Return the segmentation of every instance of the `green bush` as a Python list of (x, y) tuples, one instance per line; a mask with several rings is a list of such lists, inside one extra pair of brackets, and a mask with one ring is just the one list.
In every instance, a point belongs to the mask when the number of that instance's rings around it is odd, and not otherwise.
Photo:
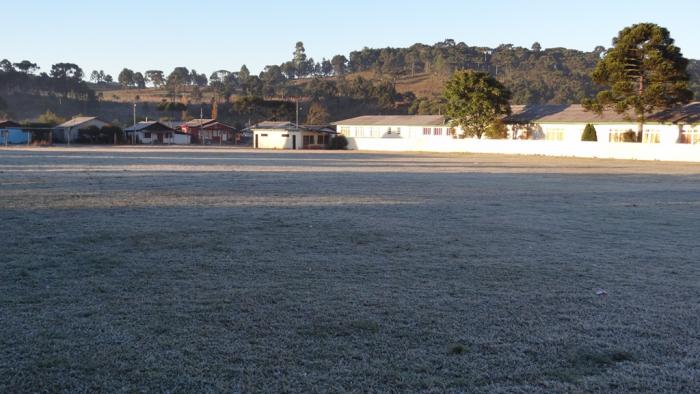
[(591, 124), (587, 124), (583, 132), (581, 140), (584, 141), (597, 141), (597, 133), (595, 127)]
[(332, 139), (329, 146), (329, 149), (336, 150), (343, 150), (347, 148), (348, 144), (347, 138), (343, 135), (338, 135), (333, 138)]
[(508, 129), (505, 123), (501, 119), (497, 119), (485, 130), (484, 135), (489, 139), (504, 139), (508, 138)]
[(117, 143), (123, 143), (122, 131), (119, 127), (107, 126), (100, 128), (94, 125), (79, 130), (78, 142), (88, 144), (113, 144), (115, 141), (115, 134), (117, 138)]

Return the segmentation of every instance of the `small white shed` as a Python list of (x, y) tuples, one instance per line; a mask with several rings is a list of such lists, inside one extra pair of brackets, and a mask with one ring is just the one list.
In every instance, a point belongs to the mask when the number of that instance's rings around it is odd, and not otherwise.
[(330, 143), (331, 139), (337, 132), (328, 126), (302, 125), (298, 126), (291, 122), (263, 122), (251, 128), (253, 135), (253, 147), (256, 149), (286, 149), (290, 150), (311, 149), (326, 149)]

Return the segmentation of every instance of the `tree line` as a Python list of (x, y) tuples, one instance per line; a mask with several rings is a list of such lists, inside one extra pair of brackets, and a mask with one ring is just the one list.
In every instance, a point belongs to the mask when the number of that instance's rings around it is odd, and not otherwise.
[[(601, 60), (597, 62), (591, 75), (592, 81), (601, 88), (596, 94), (582, 99), (585, 110), (601, 114), (608, 109), (625, 115), (638, 124), (638, 131), (629, 131), (628, 142), (642, 142), (645, 123), (649, 115), (657, 111), (677, 109), (691, 101), (695, 95), (690, 88), (689, 60), (685, 58), (666, 28), (650, 23), (640, 23), (623, 29), (613, 40), (613, 47), (602, 52)], [(505, 138), (507, 131), (502, 123), (503, 117), (511, 114), (512, 92), (489, 73), (470, 70), (456, 72), (446, 84), (444, 91), (445, 107), (455, 130), (458, 126), (462, 131), (461, 136), (481, 138), (484, 134), (491, 138)], [(589, 124), (582, 138), (593, 141), (597, 140), (593, 126)]]
[(95, 92), (83, 81), (84, 73), (79, 66), (73, 63), (57, 63), (52, 65), (48, 73), (44, 72), (39, 72), (40, 68), (37, 64), (27, 60), (14, 63), (4, 58), (0, 63), (0, 93), (7, 95), (18, 93), (55, 96), (62, 98), (67, 98), (85, 101), (95, 100)]
[[(217, 101), (229, 102), (232, 96), (260, 98), (275, 102), (298, 98), (309, 99), (314, 106), (314, 113), (330, 112), (333, 116), (351, 100), (356, 104), (362, 101), (370, 105), (364, 109), (384, 113), (445, 113), (449, 102), (444, 96), (418, 97), (410, 92), (399, 93), (396, 88), (397, 81), (418, 76), (441, 76), (427, 79), (436, 85), (459, 72), (468, 70), (492, 76), (507, 89), (512, 104), (557, 104), (580, 103), (598, 94), (604, 87), (591, 76), (609, 50), (602, 46), (586, 51), (558, 48), (544, 49), (537, 41), (528, 49), (506, 44), (494, 48), (474, 46), (448, 39), (433, 45), (417, 44), (407, 48), (368, 48), (318, 61), (308, 56), (303, 42), (297, 42), (288, 60), (276, 65), (268, 65), (258, 74), (253, 74), (245, 64), (237, 71), (221, 69), (207, 75), (185, 67), (177, 67), (168, 73), (160, 70), (135, 71), (125, 67), (115, 79), (101, 70), (94, 70), (87, 76), (78, 65), (71, 63), (56, 63), (45, 74), (36, 63), (26, 60), (14, 63), (8, 60), (0, 61), (0, 91), (6, 97), (14, 93), (38, 94), (82, 100), (95, 100), (95, 93), (85, 81), (127, 89), (152, 87), (166, 89), (172, 102), (181, 102), (182, 93), (187, 92), (192, 102), (204, 102), (204, 91), (214, 96)], [(700, 61), (688, 60), (689, 90), (700, 96)]]

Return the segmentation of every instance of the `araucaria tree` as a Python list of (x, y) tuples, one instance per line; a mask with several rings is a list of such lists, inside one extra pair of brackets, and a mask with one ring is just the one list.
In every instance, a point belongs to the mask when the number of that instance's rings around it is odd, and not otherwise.
[(597, 140), (597, 133), (595, 127), (591, 124), (587, 124), (584, 129), (581, 140), (583, 141), (596, 142)]
[(597, 65), (592, 75), (593, 81), (607, 88), (597, 94), (596, 99), (584, 101), (584, 107), (599, 113), (606, 109), (613, 109), (618, 113), (633, 112), (639, 125), (637, 140), (641, 141), (647, 115), (657, 111), (688, 103), (692, 99), (693, 95), (689, 88), (688, 60), (683, 56), (680, 49), (676, 46), (667, 29), (651, 23), (641, 23), (623, 29), (613, 41), (613, 46)]
[(457, 125), (463, 129), (466, 136), (481, 138), (488, 128), (503, 116), (511, 113), (510, 103), (511, 95), (510, 91), (498, 81), (487, 73), (466, 70), (457, 72), (445, 85), (444, 95), (447, 101), (446, 109), (447, 115), (451, 117)]

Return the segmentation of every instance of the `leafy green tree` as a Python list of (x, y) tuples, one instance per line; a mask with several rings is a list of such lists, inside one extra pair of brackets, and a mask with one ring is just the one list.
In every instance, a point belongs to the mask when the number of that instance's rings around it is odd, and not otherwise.
[(330, 99), (337, 96), (338, 92), (336, 85), (333, 81), (331, 81), (319, 78), (314, 78), (305, 86), (304, 90), (304, 94), (312, 98), (312, 100), (325, 100)]
[(328, 124), (330, 118), (330, 114), (326, 108), (321, 102), (315, 101), (310, 106), (306, 116), (306, 124), (315, 125), (323, 125)]
[(487, 138), (492, 139), (504, 139), (508, 138), (508, 129), (506, 124), (500, 118), (494, 120), (486, 129), (484, 134)]
[(26, 74), (32, 74), (41, 68), (35, 63), (31, 62), (27, 60), (23, 60), (22, 62), (16, 63), (13, 64), (16, 69)]
[(118, 76), (118, 81), (120, 85), (124, 88), (128, 88), (134, 85), (134, 75), (135, 75), (133, 71), (127, 68), (124, 68), (120, 73)]
[(597, 141), (597, 133), (595, 127), (591, 124), (587, 124), (584, 129), (581, 139), (583, 141)]
[(321, 64), (321, 71), (322, 75), (327, 76), (331, 75), (333, 71), (333, 66), (330, 60), (323, 58)]
[(95, 70), (93, 70), (90, 75), (90, 81), (97, 83), (101, 82), (99, 71)]
[(145, 78), (143, 74), (141, 72), (137, 72), (133, 74), (133, 83), (136, 87), (140, 89), (144, 89), (146, 86)]
[(93, 70), (90, 76), (90, 81), (94, 82), (94, 83), (98, 84), (106, 82), (107, 75), (105, 74), (103, 70)]
[(607, 51), (592, 74), (593, 81), (607, 88), (597, 94), (595, 100), (587, 100), (584, 104), (587, 109), (600, 113), (609, 108), (621, 113), (633, 111), (639, 126), (636, 140), (641, 141), (645, 121), (648, 114), (661, 110), (688, 103), (694, 97), (689, 88), (688, 61), (682, 54), (680, 48), (676, 46), (667, 29), (651, 23), (641, 23), (623, 29), (613, 41), (613, 48)]
[(225, 70), (221, 69), (223, 70), (218, 70), (214, 72), (210, 75), (209, 80), (210, 85), (211, 85), (218, 82), (220, 83), (224, 83), (231, 73), (230, 71)]
[(283, 87), (287, 79), (282, 72), (280, 67), (276, 65), (270, 65), (265, 67), (264, 71), (260, 73), (260, 78), (264, 86), (264, 93), (269, 96), (275, 95), (278, 89), (279, 88)]
[(60, 79), (81, 80), (84, 74), (82, 69), (78, 65), (71, 63), (59, 63), (52, 65), (50, 76), (56, 79)]
[(542, 49), (542, 47), (540, 43), (538, 42), (534, 42), (532, 45), (531, 50), (536, 53), (539, 53)]
[(285, 74), (286, 78), (290, 79), (294, 79), (298, 76), (298, 71), (296, 66), (293, 61), (289, 61), (284, 63), (280, 66), (281, 72)]
[(295, 67), (297, 71), (297, 76), (301, 77), (308, 75), (308, 66), (306, 62), (307, 56), (305, 52), (305, 48), (303, 42), (300, 41), (295, 44), (295, 50), (293, 54), (293, 62)]
[(446, 83), (444, 93), (447, 103), (447, 115), (453, 118), (454, 122), (462, 128), (466, 136), (475, 136), (480, 139), (487, 129), (498, 119), (511, 113), (510, 103), (511, 95), (510, 91), (493, 77), (486, 73), (468, 70), (458, 72)]
[(16, 71), (13, 65), (9, 60), (5, 59), (4, 58), (1, 62), (0, 60), (0, 70), (7, 73), (15, 72)]
[(208, 82), (208, 80), (205, 74), (198, 74), (193, 68), (190, 73), (190, 76), (189, 83), (196, 86), (202, 87), (207, 86)]
[(339, 76), (341, 76), (345, 74), (347, 70), (347, 65), (348, 61), (346, 57), (342, 55), (337, 55), (332, 58), (331, 62), (333, 69), (334, 75)]
[(191, 76), (189, 70), (185, 67), (177, 67), (167, 76), (167, 85), (168, 85), (176, 89), (189, 84), (191, 80)]
[(147, 83), (151, 83), (154, 87), (159, 88), (165, 85), (165, 77), (163, 71), (159, 70), (149, 70), (145, 72), (144, 77)]
[(243, 65), (242, 65), (238, 76), (242, 81), (246, 81), (250, 76), (251, 75), (249, 70), (245, 64)]

